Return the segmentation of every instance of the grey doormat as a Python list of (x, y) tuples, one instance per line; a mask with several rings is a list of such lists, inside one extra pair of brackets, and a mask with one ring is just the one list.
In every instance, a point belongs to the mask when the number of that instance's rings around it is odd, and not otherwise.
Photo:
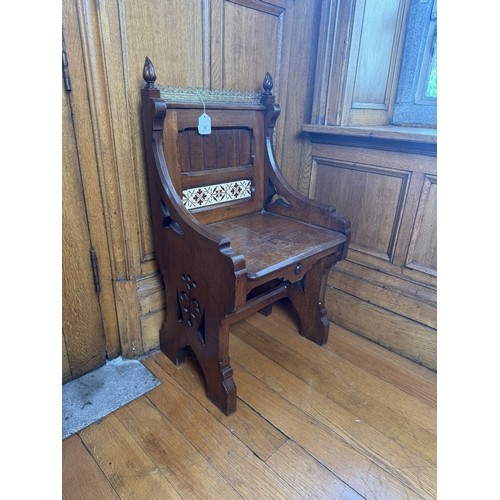
[(102, 418), (120, 407), (137, 398), (160, 384), (159, 380), (139, 361), (116, 358), (102, 367), (79, 378), (62, 385), (62, 438), (64, 439)]

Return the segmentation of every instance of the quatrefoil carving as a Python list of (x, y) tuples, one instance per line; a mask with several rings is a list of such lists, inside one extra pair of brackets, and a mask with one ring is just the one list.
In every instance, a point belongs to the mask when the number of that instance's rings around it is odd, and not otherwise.
[(196, 332), (202, 343), (205, 345), (204, 316), (204, 312), (195, 296), (197, 292), (197, 282), (188, 274), (183, 274), (180, 276), (186, 289), (178, 292), (177, 299), (177, 306), (178, 322), (185, 322), (189, 327), (196, 326)]

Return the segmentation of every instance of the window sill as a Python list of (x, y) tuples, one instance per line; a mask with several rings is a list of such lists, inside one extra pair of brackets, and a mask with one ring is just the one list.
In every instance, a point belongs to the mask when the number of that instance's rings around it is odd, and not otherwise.
[(349, 127), (314, 125), (306, 124), (302, 126), (302, 131), (308, 134), (312, 142), (325, 143), (347, 146), (398, 151), (435, 156), (437, 152), (437, 130), (429, 128), (407, 127), (391, 125), (383, 126)]

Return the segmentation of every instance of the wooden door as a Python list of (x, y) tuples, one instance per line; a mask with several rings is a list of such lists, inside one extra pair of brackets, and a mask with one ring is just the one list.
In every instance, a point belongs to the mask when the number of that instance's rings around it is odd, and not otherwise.
[(63, 238), (62, 245), (63, 280), (62, 321), (63, 328), (62, 337), (63, 383), (104, 365), (106, 357), (106, 349), (100, 305), (95, 281), (91, 256), (95, 253), (92, 248), (79, 162), (77, 143), (74, 131), (71, 110), (71, 98), (63, 86), (62, 95), (62, 231)]

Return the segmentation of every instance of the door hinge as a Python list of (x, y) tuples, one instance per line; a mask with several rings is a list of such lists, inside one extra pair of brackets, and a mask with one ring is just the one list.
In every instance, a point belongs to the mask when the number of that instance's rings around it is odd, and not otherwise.
[(71, 91), (71, 83), (69, 74), (69, 70), (66, 50), (65, 46), (64, 35), (62, 38), (62, 70), (65, 88), (66, 91), (69, 92)]
[(100, 285), (98, 271), (97, 259), (95, 251), (92, 247), (90, 250), (91, 262), (93, 274), (95, 289), (97, 293), (100, 293)]

